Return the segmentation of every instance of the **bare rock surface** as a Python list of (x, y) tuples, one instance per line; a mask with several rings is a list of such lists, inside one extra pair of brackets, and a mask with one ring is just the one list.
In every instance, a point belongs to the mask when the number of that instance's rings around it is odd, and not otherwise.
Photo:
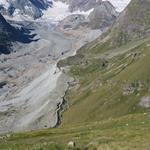
[(115, 8), (111, 3), (107, 1), (102, 1), (104, 2), (99, 3), (93, 7), (93, 10), (86, 16), (82, 14), (73, 14), (68, 16), (61, 21), (59, 22), (58, 26), (64, 30), (68, 30), (73, 29), (73, 30), (77, 29), (82, 26), (83, 27), (88, 27), (92, 29), (98, 29), (103, 30), (105, 28), (109, 27), (114, 23), (117, 18), (119, 14), (115, 9)]
[(118, 15), (118, 14), (115, 9), (115, 8), (110, 2), (106, 1), (103, 2), (99, 5), (95, 7), (93, 11), (90, 13), (89, 18), (89, 26), (94, 29), (98, 29), (102, 28), (107, 27), (113, 24), (116, 19)]
[(145, 108), (150, 108), (150, 97), (149, 96), (145, 96), (144, 98), (143, 96), (139, 104), (139, 105)]
[(102, 3), (102, 0), (70, 0), (69, 4), (69, 8), (71, 12), (78, 10), (83, 11), (87, 11)]
[(78, 28), (80, 27), (78, 26), (83, 26), (87, 24), (87, 23), (86, 19), (84, 15), (76, 14), (72, 14), (74, 15), (71, 15), (67, 17), (66, 18), (59, 22), (58, 26), (64, 30), (68, 30), (73, 29), (74, 30)]

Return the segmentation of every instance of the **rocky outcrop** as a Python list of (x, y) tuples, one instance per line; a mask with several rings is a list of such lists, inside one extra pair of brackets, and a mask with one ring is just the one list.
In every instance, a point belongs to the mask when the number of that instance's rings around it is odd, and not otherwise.
[(87, 24), (86, 19), (84, 15), (76, 14), (72, 14), (74, 15), (71, 15), (67, 17), (58, 24), (58, 27), (63, 30), (74, 30), (81, 26), (86, 25)]
[(5, 27), (6, 23), (4, 19), (0, 13), (0, 54), (3, 53), (9, 53), (9, 50), (8, 50), (10, 46), (10, 41), (9, 34), (7, 34), (6, 30), (5, 32), (6, 28)]
[(146, 108), (150, 108), (150, 97), (148, 95), (147, 97), (143, 97), (140, 102), (139, 105), (142, 107)]

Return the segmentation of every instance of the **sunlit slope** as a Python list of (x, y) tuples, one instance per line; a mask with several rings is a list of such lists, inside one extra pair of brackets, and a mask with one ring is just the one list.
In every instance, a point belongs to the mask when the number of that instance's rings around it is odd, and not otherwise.
[[(150, 131), (150, 113), (142, 113), (140, 114), (128, 115), (124, 117), (116, 119), (110, 119), (106, 121), (87, 123), (82, 124), (74, 126), (70, 126), (70, 125), (66, 128), (51, 129), (47, 130), (23, 133), (11, 135), (10, 137), (0, 141), (0, 149), (3, 150), (130, 150), (128, 149), (137, 150), (148, 150), (150, 145), (149, 143), (150, 137), (149, 131)], [(69, 149), (67, 145), (69, 141), (74, 141), (76, 144), (76, 148)]]
[[(150, 54), (150, 41), (144, 41), (136, 42), (132, 43), (131, 50), (128, 45), (126, 46), (120, 47), (120, 49), (112, 50), (106, 53), (105, 52), (100, 55), (95, 55), (95, 57), (86, 58), (85, 57), (86, 61), (80, 65), (72, 65), (70, 73), (75, 79), (79, 80), (79, 83), (69, 91), (66, 98), (69, 104), (69, 109), (63, 113), (63, 118), (62, 125), (73, 124), (87, 122), (106, 120), (110, 118), (114, 118), (129, 114), (147, 111), (150, 109), (145, 109), (138, 105), (140, 101), (144, 96), (150, 95), (150, 60), (149, 62)], [(122, 51), (122, 53), (119, 52)]]

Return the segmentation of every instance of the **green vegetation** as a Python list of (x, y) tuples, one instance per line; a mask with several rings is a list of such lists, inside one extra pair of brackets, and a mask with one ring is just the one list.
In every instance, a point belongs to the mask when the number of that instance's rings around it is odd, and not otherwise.
[(107, 121), (93, 122), (88, 123), (80, 124), (73, 126), (68, 125), (67, 127), (63, 128), (61, 127), (56, 129), (52, 129), (32, 132), (24, 133), (20, 133), (12, 135), (4, 140), (1, 140), (0, 145), (0, 150), (61, 150), (68, 149), (67, 146), (68, 142), (71, 140), (75, 141), (77, 147), (71, 150), (95, 150), (93, 149), (102, 150), (125, 150), (129, 149), (138, 150), (148, 150), (150, 143), (149, 144), (150, 137), (149, 133), (150, 127), (150, 113), (138, 113), (140, 114), (128, 115), (120, 118), (114, 119), (108, 119)]
[[(70, 69), (70, 74), (79, 81), (77, 85), (68, 92), (66, 98), (69, 102), (69, 108), (64, 114), (62, 126), (69, 124), (84, 123), (82, 122), (97, 121), (106, 120), (109, 118), (114, 118), (123, 116), (128, 114), (139, 113), (147, 111), (149, 112), (149, 109), (145, 110), (144, 108), (139, 107), (139, 103), (142, 97), (146, 95), (150, 95), (149, 89), (150, 85), (150, 64), (149, 60), (150, 56), (150, 41), (143, 40), (143, 41), (132, 43), (138, 45), (132, 45), (132, 48), (125, 50), (125, 46), (117, 50), (110, 50), (110, 53), (107, 52), (107, 56), (105, 58), (103, 53), (94, 57), (87, 59), (86, 60), (87, 63), (79, 64), (73, 64)], [(125, 52), (120, 54), (120, 51)], [(103, 60), (101, 57), (102, 54)]]

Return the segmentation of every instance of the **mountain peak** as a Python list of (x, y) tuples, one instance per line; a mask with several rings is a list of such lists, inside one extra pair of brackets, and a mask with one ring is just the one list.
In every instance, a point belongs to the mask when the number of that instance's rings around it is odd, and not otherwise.
[(48, 0), (20, 0), (22, 1), (18, 0), (2, 0), (0, 3), (0, 11), (1, 11), (3, 15), (7, 15), (8, 16), (17, 18), (17, 19), (24, 16), (27, 17), (27, 16), (35, 19), (41, 17), (43, 13), (42, 14), (42, 10), (45, 10), (52, 5), (52, 1)]

